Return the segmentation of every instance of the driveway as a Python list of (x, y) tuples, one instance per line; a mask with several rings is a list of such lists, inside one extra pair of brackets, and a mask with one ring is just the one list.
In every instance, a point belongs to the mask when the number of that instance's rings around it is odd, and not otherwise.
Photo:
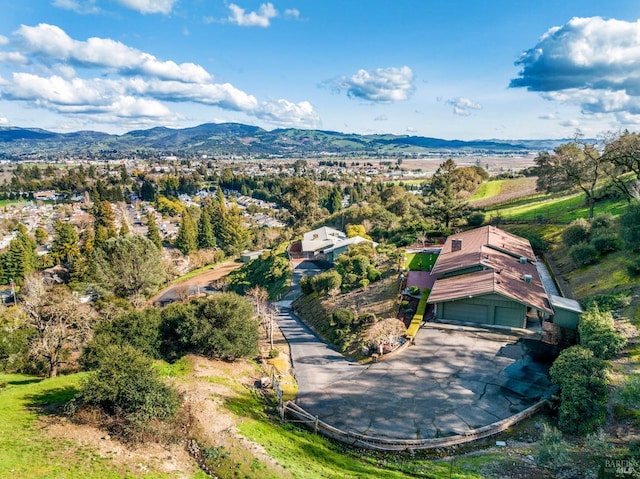
[(548, 376), (548, 366), (537, 362), (532, 357), (539, 343), (482, 329), (428, 323), (419, 331), (415, 343), (393, 358), (364, 366), (347, 360), (316, 337), (287, 307), (291, 303), (288, 299), (279, 303), (281, 312), (278, 323), (290, 344), (294, 372), (299, 388), (298, 404), (312, 414), (340, 429), (380, 437), (403, 439), (425, 438), (460, 434), (510, 416), (528, 407), (552, 389)]

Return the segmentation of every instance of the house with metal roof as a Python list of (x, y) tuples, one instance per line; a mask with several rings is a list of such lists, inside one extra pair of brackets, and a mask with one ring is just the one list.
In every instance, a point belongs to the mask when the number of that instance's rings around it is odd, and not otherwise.
[(554, 313), (536, 267), (536, 259), (528, 240), (491, 226), (487, 226), (452, 235), (447, 239), (432, 270), (437, 279), (427, 302), (434, 305), (436, 320), (500, 326), (515, 328), (526, 328), (529, 322), (540, 322)]

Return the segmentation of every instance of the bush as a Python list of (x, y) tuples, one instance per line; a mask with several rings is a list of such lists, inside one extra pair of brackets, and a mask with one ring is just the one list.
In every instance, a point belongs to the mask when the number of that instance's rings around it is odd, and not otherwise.
[(626, 343), (624, 336), (615, 330), (614, 321), (610, 312), (601, 312), (596, 307), (585, 312), (581, 315), (578, 328), (580, 339), (580, 345), (592, 351), (595, 357), (606, 360), (614, 357), (623, 349)]
[(354, 321), (355, 317), (353, 312), (349, 309), (345, 308), (337, 308), (332, 314), (332, 325), (339, 327), (337, 328), (342, 328), (346, 326), (350, 326)]
[(542, 434), (539, 441), (539, 448), (536, 460), (541, 465), (546, 465), (561, 466), (567, 463), (569, 458), (568, 455), (569, 448), (567, 443), (563, 438), (562, 433), (556, 428), (545, 423), (543, 425)]
[(620, 246), (620, 241), (616, 234), (610, 231), (601, 231), (596, 234), (592, 235), (590, 243), (597, 251), (598, 253), (603, 254), (617, 250)]
[(554, 362), (550, 370), (551, 380), (561, 388), (561, 402), (559, 410), (559, 426), (562, 431), (572, 434), (585, 434), (593, 431), (605, 420), (606, 405), (608, 390), (607, 365), (604, 360), (595, 357), (592, 351), (580, 346), (573, 346), (564, 350)]
[(640, 202), (636, 202), (629, 204), (624, 214), (619, 217), (620, 225), (620, 235), (628, 248), (634, 251), (640, 251)]
[(596, 308), (602, 311), (613, 311), (621, 309), (629, 305), (631, 300), (629, 292), (621, 292), (620, 293), (604, 295), (595, 295), (587, 297), (582, 301), (582, 305), (585, 310)]
[(409, 288), (409, 293), (412, 295), (417, 295), (421, 293), (420, 287), (416, 285), (414, 285)]
[(116, 434), (126, 439), (133, 439), (141, 431), (149, 427), (150, 422), (156, 420), (166, 421), (172, 419), (178, 411), (181, 401), (177, 392), (162, 382), (157, 371), (153, 366), (152, 360), (130, 345), (110, 345), (98, 360), (98, 369), (90, 373), (80, 384), (80, 392), (67, 408), (71, 414), (77, 414), (84, 409), (97, 408), (112, 419), (111, 424), (116, 427)]
[(211, 358), (219, 358), (227, 360), (234, 360), (241, 357), (250, 357), (258, 353), (257, 343), (259, 336), (258, 323), (253, 317), (253, 308), (246, 299), (232, 292), (214, 294), (204, 299), (195, 300), (185, 308), (171, 310), (176, 314), (167, 319), (166, 323), (175, 326), (175, 332), (167, 328), (162, 332), (170, 337), (175, 335), (184, 350), (204, 355)]
[(335, 289), (339, 289), (342, 283), (342, 278), (339, 273), (335, 270), (330, 270), (317, 275), (311, 278), (310, 283), (313, 291), (319, 295), (323, 295)]
[(358, 323), (361, 325), (369, 325), (374, 323), (378, 320), (377, 319), (374, 313), (363, 313), (358, 316)]
[(481, 212), (474, 212), (467, 217), (467, 224), (470, 226), (477, 227), (483, 225), (483, 224), (485, 220), (485, 214)]
[(595, 216), (591, 221), (591, 233), (595, 234), (599, 233), (603, 231), (611, 231), (614, 227), (614, 219), (612, 215), (607, 213), (602, 213)]
[(595, 247), (588, 243), (584, 242), (576, 244), (569, 249), (569, 255), (570, 257), (577, 267), (588, 265), (593, 263), (597, 260), (598, 252)]
[(312, 293), (313, 292), (312, 277), (308, 276), (303, 276), (300, 281), (300, 287), (301, 291), (304, 295), (308, 295)]
[(629, 275), (630, 276), (635, 278), (636, 277), (640, 276), (640, 258), (636, 258), (626, 263), (626, 268)]
[(562, 233), (562, 239), (565, 245), (570, 247), (589, 240), (589, 233), (590, 225), (586, 220), (582, 219), (577, 219), (570, 224)]

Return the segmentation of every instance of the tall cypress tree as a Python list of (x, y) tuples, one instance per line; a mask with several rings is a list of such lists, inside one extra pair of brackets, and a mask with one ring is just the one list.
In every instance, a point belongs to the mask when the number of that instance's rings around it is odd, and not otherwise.
[(155, 220), (155, 214), (151, 213), (147, 215), (147, 232), (146, 237), (153, 242), (158, 249), (162, 249), (162, 240), (157, 224)]
[(209, 200), (203, 204), (201, 213), (198, 224), (198, 232), (197, 237), (198, 247), (201, 249), (211, 248), (215, 247), (216, 243), (214, 228), (212, 221), (213, 214), (213, 206)]
[(198, 246), (197, 235), (197, 227), (192, 217), (188, 211), (184, 211), (182, 217), (176, 240), (175, 245), (182, 253), (186, 255), (197, 250)]

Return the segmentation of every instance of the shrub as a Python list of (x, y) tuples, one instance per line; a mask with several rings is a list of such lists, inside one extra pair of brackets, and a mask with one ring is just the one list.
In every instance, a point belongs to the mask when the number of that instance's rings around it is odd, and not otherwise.
[(598, 253), (603, 254), (617, 250), (620, 246), (620, 241), (616, 234), (610, 231), (601, 231), (596, 234), (592, 235), (590, 243), (597, 251)]
[(573, 346), (564, 350), (554, 362), (550, 370), (551, 380), (561, 388), (561, 402), (559, 410), (559, 428), (565, 432), (573, 434), (585, 434), (593, 431), (605, 420), (606, 405), (608, 390), (607, 367), (605, 361), (594, 356), (592, 351), (580, 346)]
[(596, 358), (605, 359), (610, 359), (617, 355), (624, 347), (626, 343), (624, 336), (615, 330), (614, 321), (610, 312), (601, 312), (596, 307), (583, 313), (580, 318), (578, 328), (580, 339), (580, 345), (592, 351)]
[(591, 233), (594, 234), (604, 231), (611, 231), (614, 226), (614, 219), (612, 215), (607, 213), (602, 213), (595, 216), (591, 221)]
[(588, 434), (585, 441), (587, 448), (593, 451), (607, 451), (613, 447), (611, 442), (602, 428), (598, 428), (595, 432)]
[(374, 313), (363, 313), (358, 316), (358, 323), (362, 325), (369, 325), (374, 323), (378, 320), (377, 319)]
[(570, 224), (562, 233), (562, 239), (565, 245), (570, 247), (589, 240), (589, 231), (590, 225), (586, 220), (582, 219), (577, 219)]
[(312, 293), (313, 292), (312, 277), (307, 276), (303, 276), (300, 281), (300, 287), (301, 291), (304, 295), (308, 295)]
[(110, 345), (98, 359), (98, 369), (90, 373), (81, 383), (79, 393), (66, 409), (73, 415), (79, 414), (84, 410), (96, 408), (112, 419), (108, 422), (115, 429), (114, 433), (128, 440), (134, 440), (156, 420), (167, 421), (176, 416), (181, 401), (177, 392), (162, 382), (157, 371), (153, 366), (152, 360), (130, 345)]
[(342, 327), (349, 326), (352, 324), (355, 318), (354, 313), (350, 309), (344, 308), (337, 308), (332, 314), (332, 324), (340, 328)]
[(481, 212), (474, 212), (467, 217), (467, 224), (470, 226), (476, 227), (480, 226), (484, 223), (485, 219), (485, 214)]
[(624, 214), (619, 217), (620, 225), (620, 233), (621, 237), (629, 249), (636, 251), (640, 251), (640, 202), (636, 202), (629, 204)]
[(315, 276), (310, 280), (311, 286), (314, 292), (318, 293), (318, 295), (322, 295), (326, 294), (330, 291), (335, 289), (339, 289), (342, 283), (342, 278), (339, 273), (335, 270), (331, 270), (322, 273)]
[(420, 287), (416, 285), (414, 285), (409, 288), (409, 293), (413, 295), (417, 295), (421, 293)]
[(569, 250), (569, 255), (575, 265), (579, 267), (591, 264), (596, 261), (598, 256), (598, 252), (595, 247), (588, 243), (583, 242), (573, 245)]
[(629, 276), (634, 277), (640, 276), (640, 258), (636, 258), (626, 263), (626, 268), (629, 275)]
[[(203, 299), (196, 300), (172, 319), (176, 327), (175, 333), (184, 349), (210, 357), (228, 360), (234, 360), (241, 357), (248, 357), (258, 353), (257, 342), (259, 337), (258, 322), (253, 319), (253, 308), (246, 299), (232, 292), (215, 294)], [(180, 314), (185, 317), (179, 319)]]
[(541, 436), (539, 442), (539, 446), (538, 453), (536, 458), (538, 463), (542, 465), (546, 465), (561, 466), (567, 463), (569, 458), (568, 453), (569, 448), (567, 443), (563, 438), (561, 431), (554, 427), (544, 423)]
[(631, 299), (628, 292), (622, 292), (618, 293), (605, 295), (595, 295), (587, 297), (582, 301), (582, 305), (585, 310), (596, 308), (602, 311), (613, 311), (621, 309), (629, 305)]

